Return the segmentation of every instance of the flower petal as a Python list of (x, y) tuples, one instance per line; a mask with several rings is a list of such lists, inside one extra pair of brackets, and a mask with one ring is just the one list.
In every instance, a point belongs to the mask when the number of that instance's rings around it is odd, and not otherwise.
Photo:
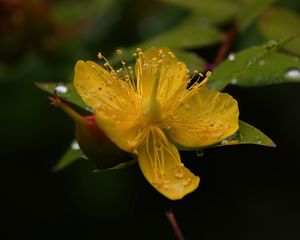
[(169, 199), (174, 200), (180, 199), (197, 188), (199, 184), (200, 180), (198, 176), (196, 176), (183, 166), (180, 160), (180, 156), (176, 147), (169, 142), (162, 131), (162, 130), (157, 127), (151, 127), (145, 131), (147, 132), (147, 137), (145, 141), (138, 149), (138, 161), (141, 169), (145, 177), (152, 186)]
[(211, 145), (221, 141), (226, 138), (234, 134), (239, 129), (238, 121), (239, 111), (237, 101), (227, 94), (214, 91), (208, 89), (204, 86), (200, 86), (194, 93), (184, 99), (179, 106), (174, 114), (166, 120), (166, 123), (169, 127), (166, 132), (170, 139), (175, 145), (177, 144), (187, 148), (199, 148)]
[(119, 79), (115, 71), (107, 71), (97, 64), (91, 61), (78, 61), (75, 67), (75, 71), (74, 84), (79, 94), (87, 105), (89, 105), (95, 111), (96, 121), (102, 131), (117, 145), (122, 149), (126, 151), (133, 151), (138, 141), (140, 135), (139, 130), (141, 111), (140, 102), (137, 95), (134, 90), (133, 86), (129, 83)]
[(157, 93), (157, 98), (161, 104), (163, 106), (172, 99), (171, 98), (175, 96), (178, 91), (182, 91), (186, 88), (189, 78), (186, 72), (187, 70), (185, 64), (177, 59), (174, 54), (170, 49), (166, 48), (150, 48), (144, 53), (140, 51), (136, 64), (137, 88), (139, 93), (143, 96), (144, 99), (149, 98), (153, 90), (156, 80), (159, 81)]

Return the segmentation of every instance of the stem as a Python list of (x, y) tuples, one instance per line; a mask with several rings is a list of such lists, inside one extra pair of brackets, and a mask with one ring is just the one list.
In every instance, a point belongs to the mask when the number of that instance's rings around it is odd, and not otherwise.
[(174, 214), (172, 209), (165, 211), (165, 213), (167, 218), (169, 222), (172, 227), (172, 228), (177, 240), (184, 240), (184, 237), (179, 226), (178, 225)]
[(220, 64), (223, 61), (227, 54), (238, 32), (237, 29), (238, 28), (234, 25), (232, 25), (227, 32), (225, 38), (223, 42), (220, 46), (217, 52), (216, 56), (214, 60), (213, 66), (210, 67), (214, 68)]

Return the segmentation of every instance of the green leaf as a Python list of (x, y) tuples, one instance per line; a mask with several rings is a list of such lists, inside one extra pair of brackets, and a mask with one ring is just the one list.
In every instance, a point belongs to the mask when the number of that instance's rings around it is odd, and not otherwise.
[(80, 149), (77, 142), (75, 141), (73, 141), (70, 146), (70, 148), (66, 151), (53, 169), (55, 171), (59, 171), (65, 168), (73, 163), (78, 160), (85, 157), (83, 153)]
[(51, 94), (52, 95), (56, 95), (71, 103), (84, 109), (88, 111), (92, 110), (83, 102), (81, 98), (78, 94), (73, 84), (74, 83), (49, 83), (37, 82), (36, 85), (38, 87), (44, 91)]
[(300, 63), (298, 58), (283, 53), (275, 52), (282, 44), (288, 40), (284, 39), (281, 43), (271, 42), (263, 46), (250, 48), (235, 54), (229, 55), (228, 59), (224, 61), (214, 70), (212, 75), (208, 82), (207, 86), (212, 89), (221, 90), (226, 87), (229, 83), (248, 87), (268, 85), (289, 82), (300, 82)]
[(166, 46), (170, 48), (198, 48), (207, 46), (218, 43), (223, 40), (224, 36), (222, 32), (216, 28), (205, 23), (200, 17), (192, 15), (186, 18), (176, 26), (171, 29), (165, 33), (160, 34), (134, 47), (133, 50), (137, 47), (143, 48), (147, 48), (153, 46)]
[(262, 132), (256, 128), (247, 123), (244, 122), (240, 120), (239, 123), (239, 129), (237, 133), (230, 137), (224, 140), (220, 143), (216, 145), (215, 145), (211, 147), (224, 146), (232, 145), (247, 144), (252, 144), (265, 146), (270, 147), (276, 147), (276, 144), (267, 136)]
[[(61, 23), (72, 22), (77, 21), (80, 19), (85, 19), (86, 21), (87, 16), (89, 17), (96, 16), (96, 14), (100, 14), (106, 11), (107, 11), (120, 1), (118, 0), (105, 0), (97, 1), (99, 0), (83, 1), (74, 0), (72, 1), (58, 1), (50, 6), (54, 8), (52, 12), (54, 21)], [(70, 2), (72, 5), (72, 7), (70, 7)]]
[(162, 2), (169, 3), (188, 9), (193, 12), (197, 14), (207, 21), (214, 24), (224, 23), (232, 19), (239, 9), (237, 4), (229, 0), (174, 0), (159, 0)]
[[(195, 54), (189, 52), (183, 51), (182, 47), (183, 48), (198, 48), (210, 45), (215, 44), (223, 40), (224, 34), (219, 30), (202, 22), (200, 17), (195, 16), (191, 16), (184, 19), (179, 25), (175, 26), (167, 32), (160, 34), (144, 42), (139, 43), (133, 46), (126, 48), (122, 48), (123, 57), (127, 62), (131, 62), (135, 59), (132, 54), (136, 51), (136, 48), (140, 48), (144, 50), (151, 47), (168, 47), (175, 51), (179, 59), (186, 63), (189, 69), (196, 69), (200, 71), (204, 68), (204, 60), (199, 57)], [(109, 59), (110, 64), (115, 65), (119, 65), (121, 61), (119, 55), (113, 54)]]
[[(299, 32), (300, 20), (300, 16), (295, 12), (289, 9), (273, 7), (265, 11), (263, 15), (259, 18), (258, 25), (261, 32), (264, 37), (268, 39), (272, 39), (277, 40), (295, 33)], [(284, 49), (299, 56), (300, 56), (300, 39), (298, 38), (283, 46)]]
[(237, 17), (236, 21), (237, 25), (240, 30), (245, 30), (251, 23), (255, 21), (260, 14), (265, 8), (277, 0), (250, 0), (243, 6), (241, 8)]
[(204, 71), (206, 66), (206, 63), (204, 59), (200, 57), (196, 54), (195, 53), (177, 49), (173, 49), (174, 52), (177, 58), (178, 59), (183, 62), (187, 65), (188, 69), (192, 70), (196, 70), (200, 72)]
[(97, 173), (101, 173), (105, 172), (110, 171), (120, 170), (131, 166), (136, 164), (137, 162), (137, 161), (135, 158), (134, 160), (130, 160), (126, 162), (121, 163), (111, 168), (103, 169), (96, 169), (92, 172)]
[(194, 151), (201, 150), (207, 148), (212, 148), (216, 147), (234, 145), (247, 144), (251, 144), (264, 146), (271, 147), (276, 147), (276, 144), (267, 136), (262, 132), (249, 124), (239, 120), (239, 130), (232, 136), (223, 140), (222, 142), (203, 148), (187, 148), (183, 146), (179, 145), (176, 144), (176, 146), (179, 150), (186, 151)]

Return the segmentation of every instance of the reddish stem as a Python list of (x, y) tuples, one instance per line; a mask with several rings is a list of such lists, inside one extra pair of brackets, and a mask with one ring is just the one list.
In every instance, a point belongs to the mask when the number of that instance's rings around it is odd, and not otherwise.
[(169, 222), (172, 227), (172, 228), (177, 240), (184, 240), (184, 237), (179, 226), (178, 225), (174, 214), (172, 209), (169, 210), (165, 212), (167, 218)]
[(208, 68), (212, 68), (210, 70), (214, 69), (217, 66), (222, 62), (228, 53), (229, 50), (238, 32), (237, 29), (238, 28), (234, 25), (232, 25), (228, 30), (226, 34), (225, 38), (223, 42), (220, 46), (218, 50), (215, 58), (213, 64)]

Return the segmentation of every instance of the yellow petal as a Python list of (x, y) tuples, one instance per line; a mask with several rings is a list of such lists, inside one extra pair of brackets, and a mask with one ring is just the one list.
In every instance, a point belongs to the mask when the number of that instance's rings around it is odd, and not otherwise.
[(180, 199), (197, 188), (199, 184), (200, 180), (198, 176), (196, 176), (183, 166), (181, 162), (179, 153), (175, 146), (168, 141), (161, 129), (157, 127), (151, 127), (147, 130), (147, 137), (145, 141), (138, 149), (138, 161), (143, 174), (150, 184), (162, 194), (172, 200)]
[(106, 135), (108, 137), (120, 148), (125, 151), (135, 153), (136, 147), (142, 142), (145, 137), (144, 132), (141, 130), (143, 126), (141, 121), (138, 117), (125, 112), (117, 112), (102, 111), (100, 112), (96, 112), (95, 115), (97, 124)]
[(74, 84), (79, 94), (87, 105), (89, 105), (94, 111), (96, 117), (96, 121), (102, 131), (117, 145), (122, 149), (126, 151), (132, 151), (138, 143), (138, 140), (140, 136), (139, 129), (141, 111), (140, 102), (137, 95), (134, 90), (133, 86), (129, 83), (119, 79), (114, 71), (108, 71), (91, 61), (78, 61), (75, 67), (75, 71)]
[(144, 53), (140, 51), (139, 57), (136, 63), (137, 89), (144, 99), (149, 98), (152, 92), (155, 87), (155, 82), (158, 81), (157, 98), (162, 106), (168, 103), (171, 99), (175, 97), (179, 90), (183, 91), (186, 87), (189, 78), (186, 72), (186, 67), (184, 63), (179, 61), (171, 50), (167, 48), (150, 48)]
[(205, 86), (201, 86), (191, 95), (187, 97), (182, 101), (177, 109), (173, 110), (173, 115), (169, 114), (169, 118), (165, 121), (169, 128), (166, 132), (172, 142), (187, 148), (198, 148), (208, 146), (219, 142), (235, 133), (238, 129), (238, 119), (239, 113), (237, 101), (229, 95), (225, 93), (222, 93), (207, 89)]

